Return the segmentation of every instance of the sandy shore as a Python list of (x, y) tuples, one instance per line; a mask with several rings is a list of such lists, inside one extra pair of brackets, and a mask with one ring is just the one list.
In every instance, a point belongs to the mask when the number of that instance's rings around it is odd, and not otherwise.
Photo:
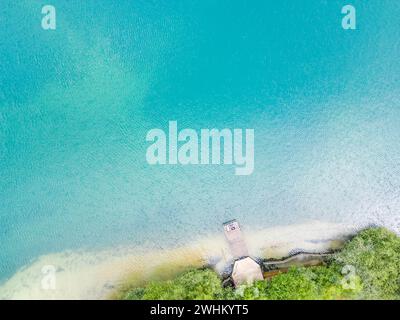
[[(206, 264), (213, 264), (217, 271), (221, 271), (231, 259), (222, 231), (220, 235), (212, 236), (194, 241), (184, 246), (167, 250), (155, 250), (149, 251), (145, 248), (131, 247), (122, 247), (106, 249), (99, 251), (70, 251), (42, 256), (31, 264), (21, 269), (0, 287), (0, 299), (104, 299), (111, 296), (116, 289), (127, 283), (139, 285), (148, 279), (167, 278), (179, 271), (190, 266), (196, 267)], [(255, 231), (244, 228), (244, 233), (251, 255), (259, 257), (276, 258), (287, 256), (292, 250), (302, 250), (312, 252), (326, 251), (333, 248), (339, 248), (347, 237), (356, 232), (356, 227), (330, 223), (314, 222), (296, 225), (277, 227)], [(42, 273), (44, 266), (54, 266), (54, 289), (42, 285), (46, 276)]]

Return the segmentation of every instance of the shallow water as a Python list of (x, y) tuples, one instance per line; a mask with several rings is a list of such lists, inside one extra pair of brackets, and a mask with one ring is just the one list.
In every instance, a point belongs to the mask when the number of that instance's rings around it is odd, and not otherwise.
[[(92, 250), (83, 250), (65, 251), (60, 253), (44, 255), (28, 266), (18, 271), (4, 284), (0, 288), (0, 299), (94, 299), (115, 298), (127, 289), (134, 287), (141, 286), (148, 281), (168, 279), (188, 268), (193, 267), (212, 266), (220, 275), (230, 269), (233, 258), (222, 233), (194, 240), (174, 248), (155, 250), (149, 250), (144, 246), (122, 246)], [(252, 257), (267, 258), (282, 258), (299, 251), (308, 252), (327, 252), (341, 247), (343, 243), (355, 230), (354, 226), (316, 222), (269, 228), (256, 231), (243, 228), (243, 234)], [(44, 267), (55, 266), (55, 290), (46, 290), (41, 285), (45, 277), (42, 271)]]
[[(5, 1), (0, 8), (0, 241), (0, 280), (4, 280), (39, 255), (71, 249), (111, 247), (115, 245), (144, 245), (155, 248), (164, 248), (221, 231), (221, 222), (237, 217), (242, 224), (254, 229), (317, 220), (361, 225), (375, 223), (400, 231), (400, 105), (399, 92), (400, 4), (390, 0), (352, 1), (357, 10), (358, 28), (354, 31), (341, 29), (341, 1), (254, 1), (251, 6), (241, 1), (200, 1), (159, 3), (146, 1), (119, 1), (112, 4), (104, 1), (54, 1), (57, 10), (57, 30), (48, 32), (40, 29), (41, 3), (32, 1)], [(146, 132), (153, 128), (167, 128), (169, 120), (177, 120), (180, 128), (255, 128), (255, 170), (251, 176), (235, 176), (233, 166), (149, 166), (146, 162)]]

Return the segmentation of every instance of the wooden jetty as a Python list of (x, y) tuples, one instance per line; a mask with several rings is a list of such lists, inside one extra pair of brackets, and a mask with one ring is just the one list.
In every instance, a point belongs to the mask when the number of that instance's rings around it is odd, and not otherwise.
[(235, 260), (232, 271), (231, 278), (233, 282), (236, 287), (243, 284), (247, 284), (252, 282), (256, 280), (264, 280), (263, 275), (261, 267), (259, 263), (249, 256), (248, 250), (239, 224), (237, 220), (231, 220), (223, 224), (224, 232), (227, 240), (232, 254)]
[(228, 242), (232, 256), (236, 259), (248, 256), (248, 250), (246, 244), (244, 240), (240, 226), (237, 220), (231, 220), (223, 224), (225, 236)]

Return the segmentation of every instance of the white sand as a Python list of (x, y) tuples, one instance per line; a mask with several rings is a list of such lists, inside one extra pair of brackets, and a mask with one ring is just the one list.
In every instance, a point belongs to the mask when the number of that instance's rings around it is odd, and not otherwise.
[[(229, 251), (221, 230), (221, 235), (208, 237), (188, 244), (184, 247), (167, 250), (146, 252), (145, 248), (122, 247), (94, 252), (84, 251), (70, 251), (42, 256), (30, 265), (21, 269), (0, 287), (0, 299), (102, 299), (106, 298), (124, 281), (128, 278), (132, 281), (141, 281), (151, 278), (156, 274), (172, 272), (170, 268), (177, 268), (185, 266), (198, 266), (210, 262), (215, 263), (216, 270), (220, 270), (230, 261)], [(356, 227), (336, 224), (317, 222), (311, 222), (306, 224), (278, 227), (256, 231), (244, 229), (244, 233), (251, 255), (261, 257), (280, 257), (285, 256), (292, 250), (298, 249), (313, 252), (325, 251), (337, 245), (350, 234), (356, 231)], [(42, 268), (47, 265), (55, 266), (55, 289), (43, 287), (43, 283), (48, 278), (42, 272)]]

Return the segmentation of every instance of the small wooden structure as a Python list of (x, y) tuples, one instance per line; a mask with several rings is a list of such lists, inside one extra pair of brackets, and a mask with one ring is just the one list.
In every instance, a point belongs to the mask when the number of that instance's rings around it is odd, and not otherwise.
[(237, 287), (244, 284), (249, 284), (256, 280), (262, 280), (264, 279), (262, 271), (260, 265), (256, 261), (249, 257), (248, 257), (235, 261), (231, 277), (236, 288)]
[(231, 278), (235, 287), (239, 286), (243, 284), (247, 284), (252, 282), (256, 280), (264, 280), (262, 270), (260, 264), (250, 257), (249, 256), (247, 247), (242, 234), (240, 226), (237, 220), (231, 220), (223, 224), (225, 236), (229, 244), (230, 250), (235, 260), (231, 274)]
[(239, 224), (236, 220), (233, 220), (226, 222), (223, 224), (225, 236), (229, 244), (230, 249), (233, 256), (236, 259), (248, 256), (248, 252), (247, 247), (244, 240)]

